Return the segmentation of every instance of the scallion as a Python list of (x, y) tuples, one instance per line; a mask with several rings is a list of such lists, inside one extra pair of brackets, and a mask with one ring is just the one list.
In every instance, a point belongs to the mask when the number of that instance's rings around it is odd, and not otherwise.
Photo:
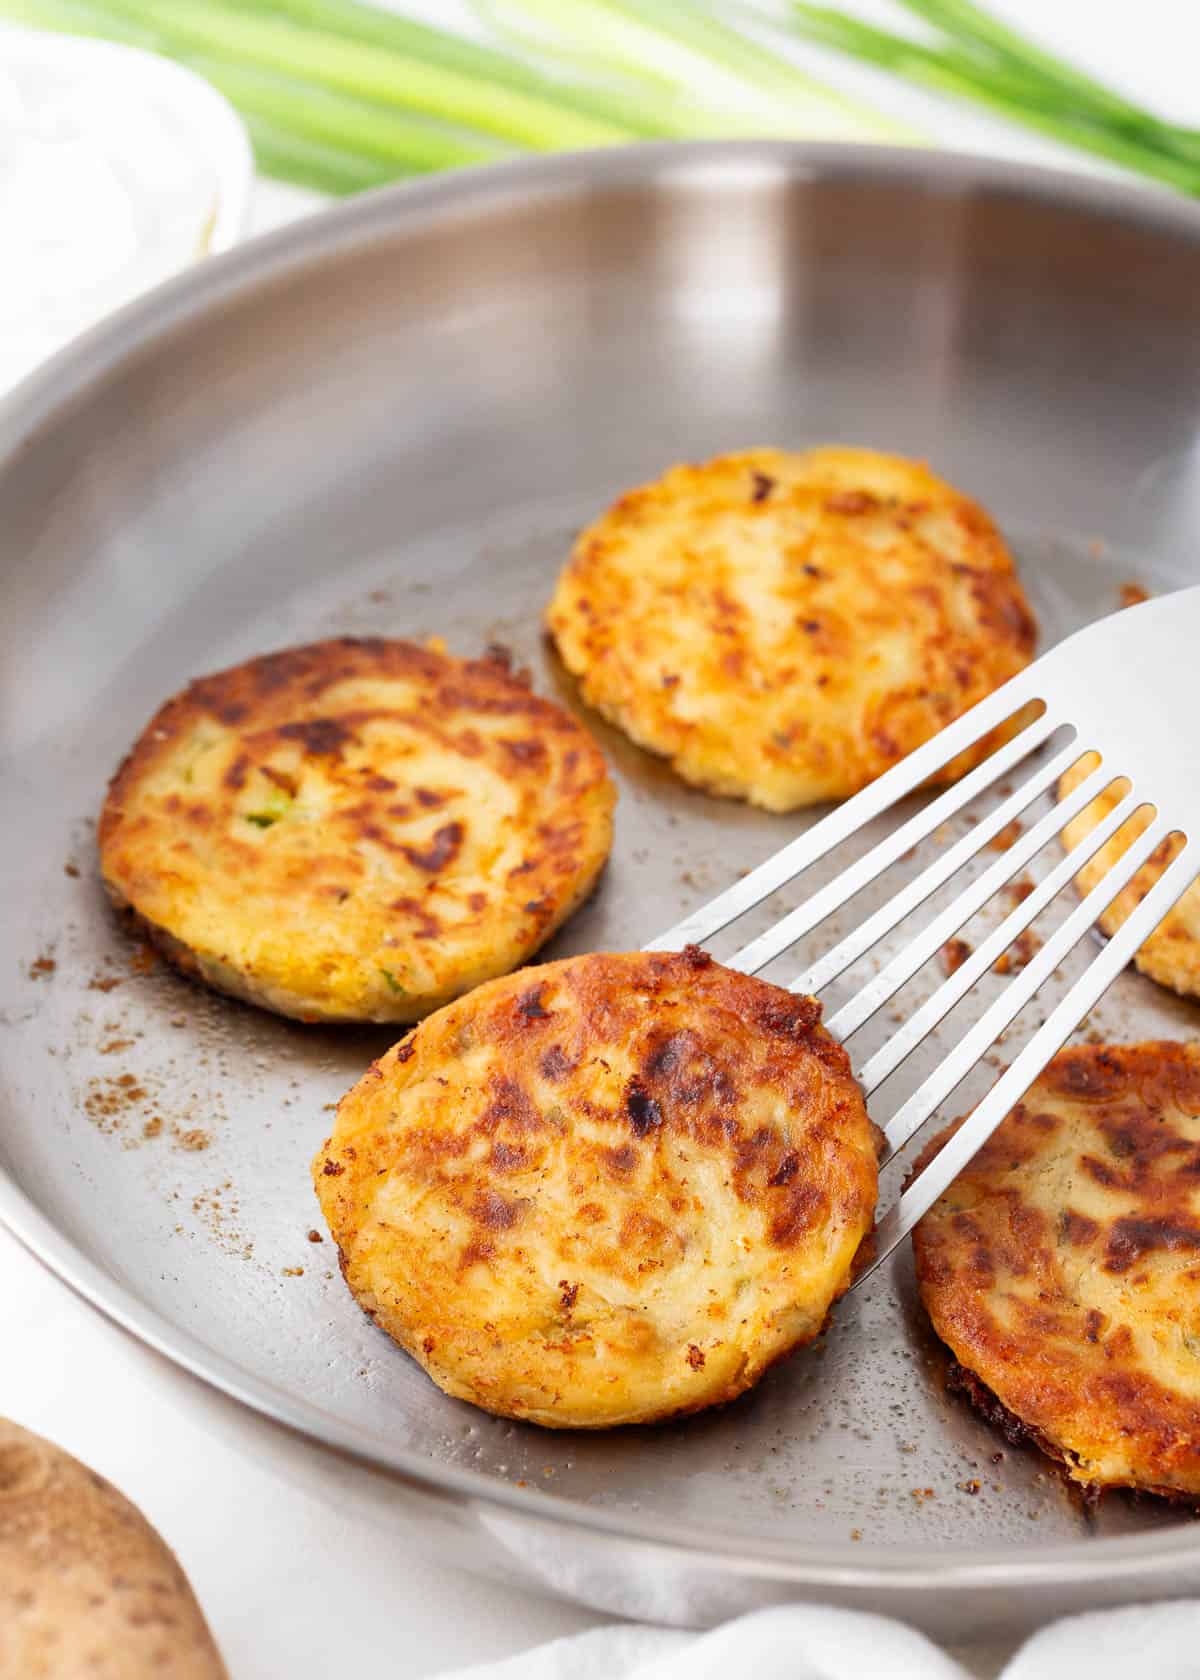
[(420, 22), (391, 9), (357, 0), (241, 0), (242, 8), (285, 17), (297, 23), (427, 62), (478, 80), (481, 85), (509, 87), (528, 93), (552, 104), (629, 130), (631, 134), (656, 135), (663, 131), (644, 102), (624, 97), (621, 91), (576, 80), (566, 82), (545, 63), (545, 53), (520, 56)]
[(308, 79), (316, 84), (403, 107), (485, 132), (533, 149), (600, 146), (629, 139), (629, 127), (505, 83), (492, 82), (452, 66), (319, 29), (309, 29), (286, 17), (220, 4), (215, 0), (119, 0), (119, 7), (156, 20), (173, 39), (250, 64)]
[(910, 9), (945, 32), (943, 40), (921, 41), (875, 27), (837, 8), (790, 0), (788, 21), (796, 34), (910, 81), (929, 90), (976, 104), (1066, 145), (1089, 152), (1190, 194), (1200, 195), (1200, 149), (1194, 132), (1166, 123), (1083, 73), (1075, 71), (968, 0), (904, 0)]
[(251, 121), (280, 137), (285, 131), (304, 143), (340, 154), (344, 161), (356, 157), (370, 179), (372, 163), (391, 173), (422, 173), (492, 161), (500, 154), (497, 144), (392, 108), (198, 54), (184, 60), (221, 90)]
[(287, 127), (279, 127), (263, 118), (245, 114), (258, 169), (265, 174), (331, 197), (349, 196), (384, 185), (398, 178), (397, 167), (324, 144), (304, 139)]
[(922, 138), (916, 130), (822, 84), (692, 0), (476, 0), (481, 14), (528, 48), (535, 42), (568, 57), (582, 71), (607, 72), (641, 86), (647, 102), (659, 102), (670, 114), (678, 133), (844, 138), (912, 143)]
[(243, 111), (264, 170), (334, 192), (356, 191), (398, 176), (484, 161), (508, 151), (590, 147), (644, 137), (795, 136), (913, 142), (915, 131), (810, 76), (779, 49), (779, 28), (935, 92), (960, 99), (1191, 194), (1200, 195), (1200, 131), (1167, 122), (1023, 35), (974, 0), (901, 0), (926, 27), (920, 38), (874, 26), (837, 6), (788, 0), (783, 15), (762, 13), (763, 0), (474, 0), (478, 11), (518, 50), (473, 41), (362, 0), (0, 0), (0, 18), (115, 39), (166, 53), (206, 74)]

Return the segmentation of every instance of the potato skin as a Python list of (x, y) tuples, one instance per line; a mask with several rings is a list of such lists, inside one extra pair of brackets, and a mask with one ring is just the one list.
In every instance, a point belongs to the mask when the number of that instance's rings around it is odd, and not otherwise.
[[(995, 1399), (1047, 1453), (1063, 1462), (1070, 1477), (1093, 1488), (1132, 1487), (1173, 1497), (1200, 1498), (1200, 1044), (1164, 1042), (1070, 1048), (1058, 1056), (913, 1233), (919, 1290), (935, 1329), (976, 1384), (965, 1385), (987, 1413)], [(926, 1151), (926, 1160), (956, 1128), (952, 1127)]]
[(404, 641), (341, 639), (274, 653), (194, 682), (159, 710), (112, 780), (98, 830), (102, 875), (116, 904), (131, 907), (172, 960), (218, 989), (302, 1020), (410, 1022), (473, 985), (520, 964), (555, 931), (592, 888), (610, 848), (615, 791), (600, 751), (585, 730), (558, 706), (536, 695), (498, 659), (466, 661)]
[(819, 1334), (872, 1224), (877, 1190), (875, 1135), (844, 1052), (819, 1026), (819, 1004), (726, 969), (691, 948), (682, 954), (592, 954), (525, 970), (489, 984), (431, 1017), (374, 1065), (340, 1103), (334, 1131), (313, 1162), (314, 1184), (353, 1295), (447, 1392), (489, 1411), (554, 1427), (595, 1428), (660, 1419), (732, 1399), (754, 1383), (770, 1363)]
[[(1200, 882), (1189, 887), (1134, 956), (1134, 966), (1160, 984), (1185, 996), (1200, 997)], [(1101, 927), (1110, 936), (1117, 931), (1183, 847), (1181, 840), (1168, 836), (1099, 917)], [(1150, 824), (1150, 814), (1141, 813), (1126, 822), (1080, 871), (1075, 884), (1082, 894), (1091, 891)], [(1062, 842), (1068, 850), (1081, 842), (1115, 807), (1124, 793), (1108, 787), (1063, 829)], [(1089, 775), (1099, 761), (1095, 753), (1085, 754), (1060, 780), (1059, 797), (1064, 798)]]
[[(1033, 652), (1037, 629), (1002, 538), (983, 510), (919, 464), (864, 449), (826, 448), (799, 454), (764, 448), (672, 468), (656, 481), (627, 493), (580, 535), (547, 610), (547, 628), (587, 702), (697, 786), (781, 812), (856, 792), (1026, 665)], [(984, 754), (977, 749), (947, 769), (959, 775)]]
[(174, 1680), (228, 1680), (227, 1673), (190, 1586), (171, 1551), (138, 1510), (108, 1482), (50, 1442), (0, 1418), (0, 1680)]

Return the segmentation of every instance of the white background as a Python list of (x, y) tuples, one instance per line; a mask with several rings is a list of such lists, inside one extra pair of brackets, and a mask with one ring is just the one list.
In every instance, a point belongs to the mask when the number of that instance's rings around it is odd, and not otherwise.
[[(479, 1582), (382, 1540), (379, 1530), (343, 1519), (305, 1485), (309, 1450), (299, 1441), (266, 1464), (259, 1429), (92, 1313), (0, 1231), (0, 1412), (56, 1440), (111, 1479), (139, 1504), (172, 1544), (195, 1585), (235, 1680), (321, 1680), (344, 1673), (358, 1680), (403, 1680), (510, 1653), (600, 1620), (590, 1613)], [(1197, 63), (1200, 20), (1193, 0), (1006, 0), (995, 8), (1169, 115), (1200, 127)], [(880, 84), (868, 73), (848, 76), (840, 63), (811, 54), (805, 62), (910, 118), (945, 145), (1055, 162), (1069, 161), (1067, 153), (987, 119)], [(313, 196), (260, 182), (251, 227), (256, 232), (320, 207)], [(406, 8), (447, 24), (468, 16), (457, 0), (428, 0)], [(1000, 1653), (978, 1651), (968, 1659), (980, 1675), (993, 1673)], [(859, 0), (862, 15), (887, 17), (886, 6)]]

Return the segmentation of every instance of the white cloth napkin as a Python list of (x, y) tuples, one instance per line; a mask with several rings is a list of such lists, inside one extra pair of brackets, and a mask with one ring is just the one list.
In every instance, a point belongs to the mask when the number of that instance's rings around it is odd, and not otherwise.
[[(763, 1610), (702, 1634), (627, 1624), (598, 1628), (501, 1661), (457, 1671), (441, 1680), (743, 1680), (971, 1680), (967, 1670), (921, 1633), (897, 1621), (867, 1613), (802, 1605)], [(1033, 1635), (1004, 1668), (998, 1680), (1113, 1680), (1200, 1680), (1200, 1601), (1189, 1600), (1084, 1614), (1059, 1621)]]

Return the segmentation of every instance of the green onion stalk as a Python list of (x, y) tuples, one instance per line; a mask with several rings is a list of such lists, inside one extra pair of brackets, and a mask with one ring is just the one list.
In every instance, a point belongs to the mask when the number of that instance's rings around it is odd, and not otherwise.
[(762, 14), (762, 0), (474, 0), (497, 43), (476, 42), (360, 0), (0, 0), (0, 19), (126, 42), (171, 56), (209, 78), (242, 111), (262, 170), (334, 194), (356, 192), (398, 177), (480, 163), (511, 153), (611, 146), (635, 139), (776, 136), (915, 143), (922, 135), (807, 74), (779, 47), (786, 36), (831, 49), (939, 95), (961, 100), (1192, 195), (1200, 194), (1200, 131), (1169, 123), (1022, 35), (973, 0), (902, 0), (929, 31), (921, 40), (868, 24), (839, 7), (802, 0), (775, 0), (783, 13)]
[(833, 49), (935, 93), (971, 103), (1071, 147), (1082, 150), (1191, 195), (1200, 194), (1200, 152), (1195, 131), (1169, 124), (1083, 73), (1078, 72), (966, 0), (903, 0), (909, 9), (944, 32), (942, 40), (920, 41), (867, 24), (837, 8), (813, 4), (808, 0), (789, 0), (786, 27), (803, 39)]
[(522, 48), (556, 55), (582, 73), (606, 73), (639, 90), (645, 103), (682, 119), (681, 134), (796, 137), (914, 143), (923, 139), (917, 130), (819, 82), (693, 0), (475, 0), (480, 15)]

